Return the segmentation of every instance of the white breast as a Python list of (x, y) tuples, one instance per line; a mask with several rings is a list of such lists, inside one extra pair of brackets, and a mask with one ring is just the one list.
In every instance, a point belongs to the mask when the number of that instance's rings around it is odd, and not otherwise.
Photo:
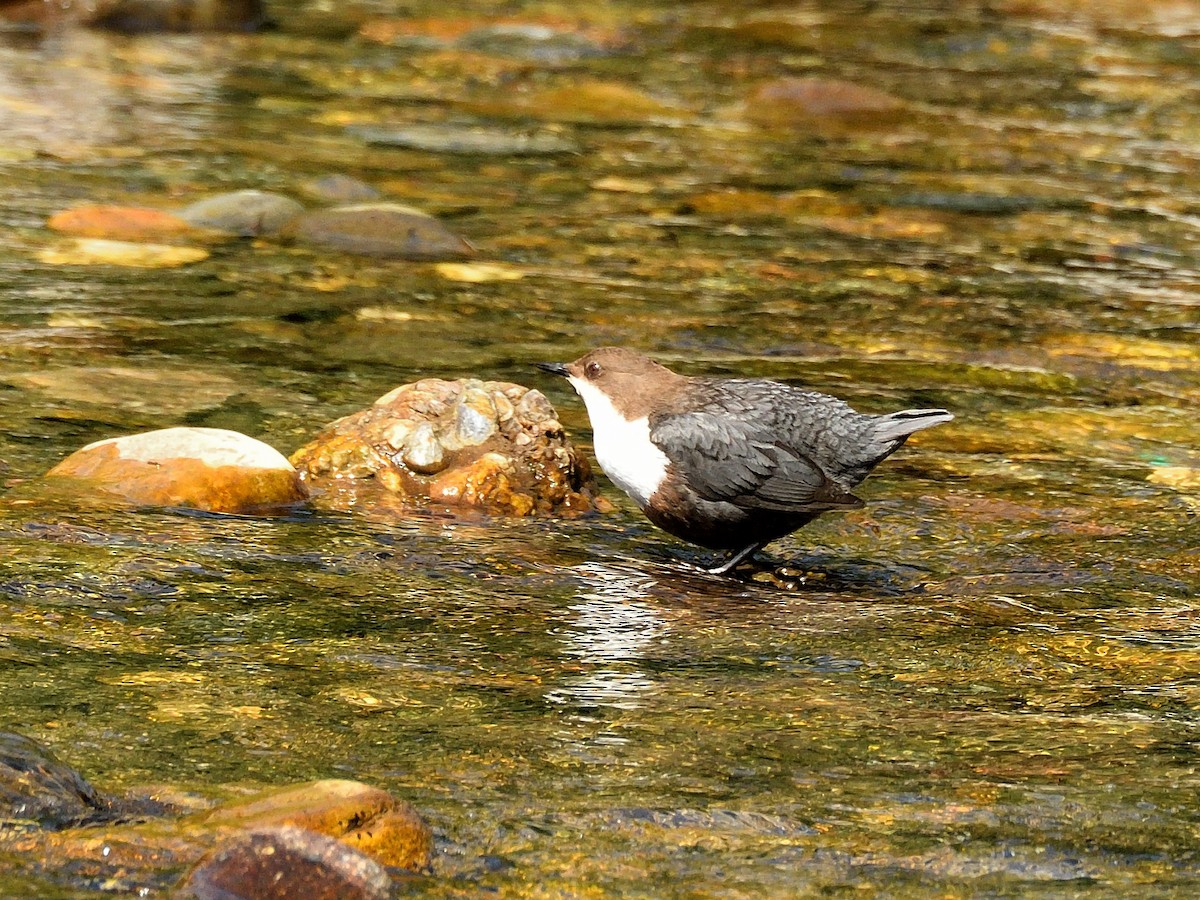
[(571, 383), (584, 401), (592, 424), (594, 448), (598, 462), (609, 479), (644, 508), (665, 477), (669, 460), (650, 439), (648, 419), (627, 420), (620, 415), (606, 396), (594, 386), (582, 379), (570, 378)]

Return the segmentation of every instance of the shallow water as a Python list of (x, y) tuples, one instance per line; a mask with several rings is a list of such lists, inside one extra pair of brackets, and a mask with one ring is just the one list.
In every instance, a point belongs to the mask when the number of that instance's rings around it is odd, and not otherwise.
[[(18, 491), (84, 442), (178, 423), (238, 429), (291, 453), (327, 422), (418, 376), (476, 376), (541, 386), (581, 444), (590, 438), (580, 402), (531, 364), (611, 342), (636, 347), (691, 373), (777, 376), (840, 395), (866, 411), (945, 405), (957, 422), (918, 436), (863, 486), (868, 508), (825, 519), (768, 548), (763, 573), (743, 584), (692, 573), (707, 556), (658, 532), (605, 483), (615, 514), (576, 521), (459, 519), (433, 513), (398, 522), (326, 514), (260, 519), (77, 508), (61, 496), (0, 508), (0, 661), (5, 727), (42, 740), (109, 792), (155, 783), (218, 797), (237, 787), (339, 775), (383, 786), (420, 807), (439, 835), (437, 874), (406, 889), (431, 896), (802, 896), (853, 891), (886, 896), (1191, 896), (1200, 881), (1196, 795), (1200, 564), (1200, 278), (1196, 266), (1200, 213), (1200, 17), (1185, 4), (1086, 5), (1074, 20), (1041, 3), (942, 8), (828, 2), (777, 11), (708, 3), (656, 9), (613, 3), (584, 14), (530, 3), (511, 18), (559, 29), (551, 39), (487, 31), (449, 45), (334, 37), (282, 6), (280, 32), (248, 37), (10, 36), (0, 48), (0, 457)], [(83, 201), (177, 207), (216, 192), (252, 186), (297, 195), (304, 180), (332, 172), (353, 175), (440, 218), (523, 279), (478, 284), (450, 281), (429, 264), (379, 261), (255, 240), (218, 245), (208, 260), (174, 270), (43, 264), (47, 215)], [(848, 78), (905, 99), (905, 115), (875, 125), (818, 122), (778, 129), (750, 126), (735, 108), (762, 79), (806, 74)], [(440, 123), (554, 137), (579, 147), (569, 155), (462, 154), (367, 144), (358, 128)], [(587, 80), (623, 83), (653, 101), (615, 122), (551, 91)], [(491, 24), (487, 3), (404, 8), (439, 20), (434, 35)], [(44, 890), (91, 897), (102, 888), (64, 876)], [(0, 860), (0, 893), (26, 887)]]

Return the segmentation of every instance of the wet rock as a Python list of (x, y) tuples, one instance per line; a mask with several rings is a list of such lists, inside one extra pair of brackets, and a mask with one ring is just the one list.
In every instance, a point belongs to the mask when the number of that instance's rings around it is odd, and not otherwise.
[(245, 830), (283, 826), (293, 826), (336, 838), (384, 864), (414, 871), (427, 871), (432, 863), (432, 833), (414, 808), (383, 790), (350, 780), (326, 779), (266, 792), (241, 803), (229, 804), (183, 819), (184, 830), (220, 833), (229, 829)]
[(198, 900), (292, 900), (387, 900), (391, 895), (391, 881), (383, 867), (365, 855), (331, 838), (293, 826), (255, 831), (235, 838), (201, 861), (188, 877), (178, 896)]
[(483, 110), (502, 115), (505, 111), (543, 120), (604, 125), (637, 125), (652, 121), (675, 121), (686, 115), (686, 111), (666, 103), (625, 84), (605, 81), (579, 81), (560, 87), (535, 92)]
[(540, 513), (582, 512), (598, 508), (594, 484), (586, 461), (567, 440), (553, 408), (540, 392), (506, 382), (424, 380), (394, 389), (368, 409), (336, 421), (291, 457), (307, 482), (325, 493), (318, 501), (339, 508), (360, 507), (374, 499), (379, 510), (392, 505), (390, 501), (398, 498), (409, 504), (427, 501), (518, 516)]
[(78, 772), (58, 761), (50, 751), (31, 739), (12, 733), (0, 732), (0, 829), (26, 821), (44, 828), (59, 828), (91, 818), (107, 809), (107, 804)]
[(811, 77), (787, 77), (760, 84), (748, 97), (743, 108), (743, 117), (753, 123), (768, 127), (785, 127), (811, 123), (822, 120), (832, 120), (860, 124), (892, 122), (905, 110), (903, 101), (880, 90), (846, 81)]
[[(33, 872), (58, 876), (69, 872), (71, 880), (105, 882), (132, 895), (145, 885), (161, 885), (164, 875), (192, 866), (220, 845), (241, 839), (249, 832), (287, 828), (323, 835), (346, 845), (351, 854), (334, 851), (334, 860), (355, 861), (355, 870), (367, 870), (353, 853), (364, 854), (378, 864), (418, 872), (429, 872), (432, 862), (432, 833), (414, 808), (384, 791), (358, 782), (332, 779), (294, 785), (260, 793), (248, 798), (177, 818), (155, 818), (130, 824), (107, 824), (67, 829), (51, 833), (0, 828), (0, 853), (30, 860)], [(131, 814), (143, 818), (156, 812), (136, 809)], [(320, 843), (309, 838), (304, 845), (314, 848)], [(295, 892), (288, 897), (322, 896)]]
[(42, 249), (36, 255), (40, 262), (52, 265), (111, 265), (138, 268), (170, 268), (197, 262), (206, 259), (209, 255), (207, 249), (151, 243), (140, 243), (94, 238), (78, 238), (72, 241)]
[(363, 255), (395, 259), (420, 260), (448, 260), (474, 255), (474, 249), (467, 241), (450, 231), (435, 218), (413, 208), (393, 203), (373, 203), (336, 207), (310, 212), (293, 221), (285, 233), (303, 243)]
[(138, 505), (184, 507), (223, 513), (255, 513), (293, 505), (306, 499), (306, 491), (296, 472), (282, 455), (262, 442), (236, 432), (217, 429), (179, 427), (103, 440), (89, 445), (70, 455), (47, 474), (47, 479), (71, 479), (86, 483), (106, 496), (115, 496)]
[(194, 225), (249, 237), (276, 234), (304, 211), (304, 207), (296, 201), (283, 195), (254, 190), (243, 190), (220, 195), (196, 202), (181, 211), (180, 217)]
[(316, 200), (327, 203), (354, 203), (374, 200), (380, 198), (380, 192), (372, 186), (354, 177), (342, 174), (332, 174), (308, 180), (301, 185), (301, 190), (308, 196)]
[[(218, 374), (201, 371), (164, 368), (84, 365), (51, 369), (47, 368), (5, 375), (4, 382), (77, 407), (86, 405), (156, 415), (179, 416), (217, 407), (239, 393), (244, 387), (235, 380)], [(59, 318), (60, 326), (87, 327), (86, 322)]]
[(607, 51), (604, 47), (584, 34), (552, 27), (544, 24), (524, 23), (507, 23), (476, 28), (462, 36), (458, 43), (460, 47), (500, 56), (511, 56), (549, 66), (562, 65), (605, 55)]
[(105, 205), (82, 205), (58, 212), (49, 218), (47, 225), (50, 229), (79, 237), (100, 238), (124, 241), (141, 241), (160, 240), (188, 233), (195, 229), (190, 223), (171, 213), (152, 208)]
[(488, 127), (461, 125), (414, 125), (401, 126), (350, 126), (348, 132), (371, 144), (400, 147), (437, 153), (490, 156), (542, 156), (578, 152), (579, 146), (568, 138), (552, 133), (537, 133), (529, 134)]
[(525, 272), (509, 265), (494, 263), (448, 263), (438, 263), (434, 268), (438, 275), (446, 280), (469, 283), (479, 283), (520, 280), (525, 277)]

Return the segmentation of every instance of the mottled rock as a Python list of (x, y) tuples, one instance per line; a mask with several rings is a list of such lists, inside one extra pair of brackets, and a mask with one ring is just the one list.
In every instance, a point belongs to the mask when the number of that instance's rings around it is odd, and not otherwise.
[(124, 241), (137, 241), (160, 240), (181, 235), (194, 230), (194, 226), (177, 215), (153, 208), (87, 204), (60, 211), (49, 218), (46, 224), (50, 229), (79, 237), (100, 238)]
[(437, 153), (490, 156), (539, 156), (578, 152), (579, 146), (568, 138), (552, 133), (526, 133), (472, 125), (414, 124), (402, 126), (349, 126), (348, 132), (371, 144), (400, 147)]
[(93, 238), (76, 238), (74, 240), (43, 249), (36, 254), (39, 261), (52, 265), (111, 265), (138, 268), (171, 268), (204, 260), (210, 255), (207, 249), (151, 243), (142, 243)]
[(880, 90), (841, 80), (810, 77), (786, 77), (761, 84), (748, 96), (743, 109), (743, 117), (754, 123), (769, 127), (786, 127), (828, 120), (865, 124), (873, 122), (892, 121), (905, 110), (903, 101)]
[(47, 479), (70, 479), (84, 482), (107, 496), (115, 496), (138, 505), (185, 507), (220, 513), (255, 513), (293, 505), (306, 499), (306, 490), (289, 462), (270, 446), (244, 435), (220, 429), (179, 427), (103, 440), (86, 446), (62, 461), (47, 474)]
[(285, 233), (302, 243), (363, 255), (395, 259), (422, 260), (445, 260), (466, 257), (474, 254), (474, 248), (465, 240), (448, 229), (435, 218), (418, 210), (397, 203), (377, 203), (342, 206), (313, 211), (303, 215), (290, 224)]
[(211, 197), (192, 204), (181, 211), (180, 216), (190, 224), (243, 236), (273, 235), (302, 213), (305, 208), (298, 202), (283, 195), (255, 190), (243, 190)]
[(218, 833), (226, 829), (246, 830), (282, 826), (295, 826), (335, 838), (362, 851), (383, 864), (415, 871), (427, 871), (432, 864), (432, 833), (414, 808), (383, 790), (350, 780), (326, 779), (269, 791), (242, 802), (229, 804), (183, 819), (184, 829)]
[(380, 192), (372, 186), (354, 177), (337, 173), (306, 180), (300, 187), (302, 192), (313, 199), (328, 203), (353, 203), (371, 201), (380, 198)]
[(240, 836), (222, 846), (200, 862), (190, 874), (177, 896), (199, 900), (377, 900), (387, 900), (391, 895), (391, 881), (385, 869), (369, 857), (337, 840), (296, 827), (282, 827), (254, 831)]
[(107, 804), (78, 772), (58, 761), (50, 751), (31, 739), (12, 733), (0, 732), (0, 829), (25, 821), (46, 828), (58, 828), (94, 817), (107, 808)]
[(318, 502), (340, 508), (362, 508), (377, 499), (376, 508), (390, 507), (397, 497), (410, 504), (426, 501), (511, 515), (582, 512), (597, 508), (596, 488), (586, 461), (567, 440), (553, 408), (540, 392), (506, 382), (424, 380), (397, 388), (365, 410), (331, 423), (319, 436), (291, 457), (307, 483), (325, 492)]

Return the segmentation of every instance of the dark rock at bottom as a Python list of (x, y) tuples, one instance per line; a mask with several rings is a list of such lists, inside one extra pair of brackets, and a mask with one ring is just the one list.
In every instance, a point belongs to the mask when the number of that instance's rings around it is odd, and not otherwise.
[(302, 828), (286, 826), (248, 832), (219, 847), (197, 864), (176, 896), (193, 900), (374, 900), (386, 900), (391, 894), (392, 883), (385, 869), (369, 857), (337, 840)]

